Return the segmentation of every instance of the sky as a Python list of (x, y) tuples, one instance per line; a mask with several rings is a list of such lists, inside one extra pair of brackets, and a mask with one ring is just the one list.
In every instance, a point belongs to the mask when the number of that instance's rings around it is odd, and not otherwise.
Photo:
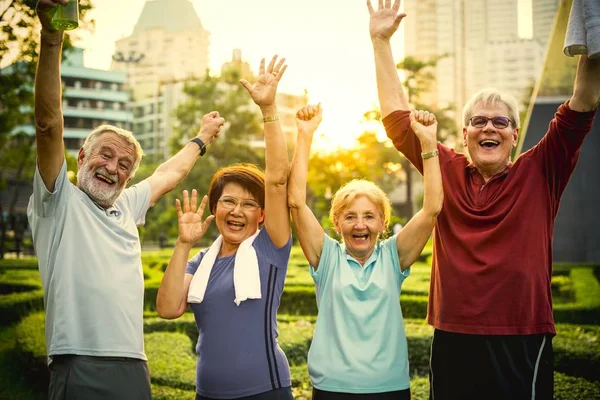
[[(280, 91), (301, 94), (306, 88), (311, 103), (321, 102), (324, 112), (323, 122), (317, 133), (316, 146), (332, 150), (338, 146), (350, 148), (363, 129), (361, 122), (363, 114), (377, 105), (377, 95), (372, 48), (368, 31), (369, 15), (365, 0), (305, 0), (300, 2), (275, 0), (191, 0), (205, 29), (211, 33), (209, 51), (210, 69), (218, 74), (223, 63), (231, 59), (233, 49), (238, 48), (242, 50), (242, 58), (249, 63), (256, 73), (261, 58), (277, 54), (287, 59), (288, 69), (280, 84)], [(83, 39), (77, 44), (85, 49), (84, 56), (85, 65), (90, 68), (109, 69), (115, 40), (130, 35), (146, 0), (95, 0), (91, 16), (95, 21), (95, 32), (79, 32)], [(400, 60), (403, 55), (403, 38), (400, 30), (391, 41), (395, 59)], [(372, 0), (375, 8), (378, 0)], [(532, 0), (519, 0), (526, 3)]]

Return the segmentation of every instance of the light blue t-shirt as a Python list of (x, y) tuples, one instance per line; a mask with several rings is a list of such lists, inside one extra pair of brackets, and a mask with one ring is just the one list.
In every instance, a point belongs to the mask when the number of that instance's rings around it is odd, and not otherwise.
[(139, 237), (136, 224), (142, 224), (150, 202), (151, 188), (147, 181), (124, 190), (117, 199), (112, 207), (106, 210), (99, 207), (81, 190), (68, 181), (65, 161), (56, 180), (54, 193), (48, 191), (37, 168), (34, 178), (33, 191), (28, 207), (28, 217), (32, 230), (34, 244), (44, 291), (46, 347), (48, 355), (71, 354), (95, 356), (115, 356), (136, 358), (146, 360), (143, 342), (143, 314), (144, 284)]
[(318, 316), (314, 335), (308, 356), (308, 370), (314, 387), (323, 391), (354, 393), (378, 393), (408, 389), (410, 385), (407, 344), (399, 299), (402, 282), (410, 273), (409, 269), (401, 273), (395, 236), (377, 244), (372, 254), (363, 267), (347, 253), (343, 245), (325, 235), (323, 249), (317, 271), (309, 267), (316, 286)]

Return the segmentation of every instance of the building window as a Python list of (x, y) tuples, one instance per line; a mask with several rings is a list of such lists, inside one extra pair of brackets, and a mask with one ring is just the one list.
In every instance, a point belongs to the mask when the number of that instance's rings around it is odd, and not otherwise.
[(77, 80), (74, 83), (74, 88), (76, 89), (80, 89), (82, 85), (81, 86), (81, 81)]

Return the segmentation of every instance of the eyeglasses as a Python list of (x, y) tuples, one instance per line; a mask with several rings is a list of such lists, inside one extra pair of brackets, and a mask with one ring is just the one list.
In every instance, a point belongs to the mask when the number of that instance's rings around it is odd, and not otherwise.
[(499, 116), (490, 118), (483, 116), (473, 116), (469, 121), (472, 126), (477, 128), (481, 128), (485, 127), (490, 119), (494, 127), (498, 129), (502, 129), (507, 128), (510, 123), (514, 125), (513, 121), (508, 118), (503, 116)]
[(243, 200), (239, 200), (233, 197), (225, 196), (217, 201), (222, 205), (223, 208), (231, 210), (231, 209), (235, 209), (238, 204), (242, 205), (241, 206), (242, 210), (247, 211), (255, 211), (262, 207), (256, 201), (247, 199)]

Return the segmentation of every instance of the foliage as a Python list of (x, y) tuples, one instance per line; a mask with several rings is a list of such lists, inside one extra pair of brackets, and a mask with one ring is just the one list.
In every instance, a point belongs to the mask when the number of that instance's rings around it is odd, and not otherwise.
[[(149, 358), (153, 387), (153, 398), (168, 399), (194, 398), (195, 362), (194, 346), (199, 335), (193, 316), (190, 312), (175, 320), (160, 319), (155, 312), (145, 311), (144, 316), (144, 332), (146, 351)], [(310, 399), (312, 389), (306, 363), (316, 321), (315, 292), (301, 250), (297, 246), (292, 249), (288, 278), (277, 319), (279, 328), (278, 341), (290, 362), (293, 392), (296, 399)], [(0, 397), (34, 399), (47, 387), (48, 373), (45, 362), (44, 312), (36, 312), (42, 310), (42, 294), (39, 290), (30, 293), (37, 293), (39, 302), (36, 306), (12, 312), (16, 318), (22, 318), (16, 327), (0, 330), (0, 379), (4, 382), (11, 376), (10, 386), (0, 388)], [(555, 368), (555, 399), (580, 399), (597, 398), (600, 394), (600, 327), (596, 325), (576, 325), (557, 323), (557, 335), (553, 340)], [(430, 347), (433, 330), (423, 319), (426, 310), (430, 268), (428, 264), (418, 263), (411, 267), (411, 276), (403, 284), (401, 297), (408, 348), (412, 399), (428, 399), (429, 382), (427, 377)], [(592, 266), (574, 266), (557, 269), (554, 283), (563, 286), (568, 282), (573, 287), (574, 301), (564, 304), (569, 313), (578, 313), (579, 307), (587, 310), (600, 308), (596, 303), (599, 297), (594, 294), (598, 283), (594, 276)], [(34, 260), (5, 260), (0, 263), (0, 283), (32, 282), (37, 273)], [(143, 261), (147, 292), (155, 292), (163, 272), (163, 267), (170, 257), (170, 250), (143, 253)], [(14, 293), (0, 297), (0, 313), (5, 327), (3, 302), (29, 293)], [(13, 368), (1, 368), (8, 361)], [(425, 251), (430, 251), (430, 244)]]
[(35, 290), (37, 291), (18, 292), (4, 295), (0, 295), (0, 325), (5, 326), (11, 323), (18, 321), (22, 316), (26, 315), (32, 311), (36, 311), (43, 310), (43, 290)]
[[(198, 132), (203, 115), (216, 110), (227, 122), (222, 134), (208, 147), (206, 155), (199, 159), (184, 181), (179, 185), (177, 190), (164, 196), (148, 212), (146, 219), (153, 222), (141, 230), (142, 239), (157, 241), (162, 234), (172, 238), (177, 236), (177, 218), (175, 208), (175, 198), (181, 198), (181, 191), (186, 190), (197, 189), (200, 196), (207, 194), (211, 178), (218, 169), (235, 163), (244, 162), (264, 167), (264, 150), (250, 146), (250, 142), (262, 143), (262, 126), (258, 117), (258, 108), (252, 102), (246, 91), (238, 82), (238, 73), (234, 70), (220, 77), (211, 76), (207, 73), (201, 80), (188, 82), (184, 87), (184, 94), (187, 100), (178, 106), (174, 113), (176, 120), (172, 142), (172, 153), (176, 152), (192, 137)], [(146, 163), (139, 171), (135, 178), (135, 183), (149, 176), (158, 165)], [(206, 243), (216, 237), (216, 230), (213, 224), (205, 237)]]
[[(8, 0), (0, 3), (0, 69), (0, 128), (0, 157), (3, 161), (3, 167), (0, 173), (0, 192), (12, 186), (11, 197), (8, 210), (3, 210), (0, 204), (0, 259), (5, 255), (6, 232), (10, 229), (21, 235), (25, 228), (24, 223), (16, 221), (15, 206), (21, 186), (20, 182), (32, 182), (35, 165), (35, 138), (21, 128), (26, 125), (33, 126), (34, 94), (34, 82), (39, 50), (38, 43), (40, 25), (35, 12), (36, 0)], [(93, 25), (86, 14), (92, 7), (90, 0), (80, 0), (80, 23), (83, 28)], [(65, 35), (63, 55), (72, 49), (71, 35)], [(72, 34), (77, 36), (77, 30)]]
[(571, 268), (570, 272), (575, 298), (574, 302), (563, 304), (555, 304), (553, 308), (554, 314), (555, 321), (582, 324), (600, 324), (600, 284), (594, 275), (594, 271), (592, 267), (585, 267), (575, 267)]

